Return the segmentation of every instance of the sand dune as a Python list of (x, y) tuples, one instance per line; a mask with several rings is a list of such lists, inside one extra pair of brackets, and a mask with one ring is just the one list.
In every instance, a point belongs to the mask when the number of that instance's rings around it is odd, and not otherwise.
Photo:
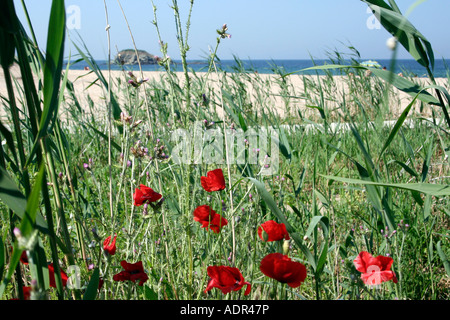
[[(294, 116), (298, 116), (299, 112), (306, 118), (318, 118), (318, 111), (306, 106), (321, 103), (316, 89), (319, 82), (325, 90), (325, 97), (324, 106), (330, 110), (338, 110), (341, 103), (365, 103), (370, 109), (370, 105), (377, 101), (368, 101), (374, 98), (370, 89), (364, 92), (365, 88), (361, 88), (361, 83), (370, 82), (371, 86), (377, 85), (373, 76), (366, 76), (365, 82), (357, 81), (346, 76), (335, 76), (331, 79), (324, 76), (318, 77), (314, 76), (290, 75), (285, 78), (284, 89), (281, 77), (271, 74), (258, 74), (252, 73), (239, 76), (239, 81), (243, 83), (246, 92), (250, 110), (263, 107), (283, 117), (289, 113)], [(74, 85), (75, 94), (83, 110), (95, 112), (98, 117), (104, 116), (106, 109), (106, 91), (94, 72), (82, 70), (70, 70), (68, 78)], [(101, 71), (107, 80), (111, 77), (113, 84), (112, 89), (119, 99), (119, 103), (124, 102), (128, 99), (122, 86), (128, 86), (127, 82), (129, 78), (126, 72), (119, 71)], [(231, 94), (237, 86), (232, 74), (225, 75), (212, 73), (208, 75), (207, 85), (204, 90), (207, 95), (220, 94), (220, 86), (226, 76), (226, 82), (230, 85), (229, 89)], [(412, 100), (411, 95), (395, 90), (391, 96), (389, 106), (390, 113), (389, 117), (396, 118)], [(141, 74), (135, 71), (136, 75), (148, 80), (145, 85), (152, 85), (167, 87), (167, 79), (168, 75), (164, 72), (151, 71)], [(5, 81), (1, 71), (0, 76), (0, 95), (8, 97)], [(420, 113), (424, 116), (429, 116), (431, 108), (426, 106), (421, 112), (417, 102), (413, 112)], [(10, 71), (14, 77), (20, 81), (20, 71), (18, 66), (13, 66)], [(185, 76), (183, 72), (176, 72), (180, 86), (184, 86)], [(428, 85), (430, 80), (423, 78), (415, 78), (414, 81), (423, 85)], [(449, 84), (446, 78), (437, 79), (438, 84), (448, 88)], [(205, 77), (207, 73), (197, 73), (196, 77)], [(89, 100), (93, 101), (94, 109), (90, 108)], [(122, 88), (118, 88), (118, 79), (120, 79)], [(290, 97), (283, 99), (282, 94)], [(353, 101), (354, 97), (358, 97), (358, 101)], [(5, 111), (2, 107), (2, 114), (4, 117)], [(64, 107), (60, 112), (64, 115)], [(20, 101), (20, 94), (16, 96)], [(190, 73), (191, 79), (195, 77)], [(70, 96), (66, 92), (66, 97)]]

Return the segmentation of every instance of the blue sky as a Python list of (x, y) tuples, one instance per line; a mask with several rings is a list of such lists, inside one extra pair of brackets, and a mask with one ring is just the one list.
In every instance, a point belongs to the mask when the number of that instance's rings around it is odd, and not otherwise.
[[(326, 58), (326, 52), (336, 50), (348, 53), (347, 45), (353, 45), (361, 54), (362, 58), (373, 59), (390, 58), (391, 54), (385, 43), (390, 36), (384, 29), (372, 24), (371, 14), (367, 12), (367, 5), (358, 0), (203, 0), (195, 0), (194, 4), (188, 42), (190, 46), (187, 59), (200, 59), (208, 55), (209, 50), (215, 46), (217, 34), (216, 30), (226, 22), (232, 39), (224, 39), (219, 47), (218, 56), (222, 59), (232, 59), (234, 54), (241, 59), (293, 59)], [(68, 12), (68, 18), (73, 23), (66, 51), (68, 55), (71, 40), (79, 44), (79, 36), (83, 39), (94, 58), (103, 60), (107, 58), (107, 40), (104, 4), (102, 0), (66, 0), (66, 7), (74, 6), (79, 9), (79, 15), (76, 11)], [(450, 58), (450, 20), (447, 16), (450, 8), (450, 0), (428, 0), (421, 3), (407, 16), (417, 29), (431, 42), (436, 58)], [(152, 22), (154, 18), (151, 0), (120, 0), (138, 48), (160, 56), (158, 40), (156, 29)], [(133, 47), (129, 31), (117, 0), (107, 0), (113, 56), (119, 50)], [(154, 0), (157, 10), (157, 16), (163, 41), (169, 44), (169, 55), (176, 60), (180, 57), (176, 35), (174, 18), (171, 0)], [(51, 0), (25, 0), (41, 48), (45, 48)], [(188, 11), (189, 0), (178, 0), (184, 29)], [(417, 0), (397, 0), (400, 9), (405, 13)], [(21, 1), (14, 0), (19, 17), (26, 26)], [(399, 52), (398, 58), (411, 58), (402, 48)]]

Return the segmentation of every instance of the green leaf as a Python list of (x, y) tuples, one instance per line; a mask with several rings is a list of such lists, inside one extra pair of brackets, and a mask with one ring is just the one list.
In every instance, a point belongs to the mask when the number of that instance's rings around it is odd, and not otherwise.
[(9, 68), (13, 64), (14, 60), (14, 54), (16, 48), (14, 38), (14, 32), (16, 32), (16, 25), (11, 21), (12, 15), (15, 11), (13, 1), (2, 1), (0, 4), (0, 54), (0, 63), (3, 69)]
[(424, 202), (423, 215), (423, 219), (425, 223), (431, 215), (431, 205), (432, 201), (431, 195), (427, 195)]
[(309, 250), (303, 242), (302, 238), (301, 237), (298, 233), (291, 233), (290, 236), (306, 257), (313, 270), (316, 270), (316, 266), (317, 266), (316, 262), (313, 256)]
[(95, 300), (97, 295), (100, 278), (99, 268), (95, 268), (92, 275), (82, 300)]
[(64, 49), (66, 21), (65, 5), (63, 0), (53, 0), (50, 15), (49, 25), (47, 34), (50, 35), (47, 40), (45, 63), (43, 71), (44, 75), (43, 86), (43, 111), (40, 120), (38, 135), (35, 138), (34, 144), (27, 160), (27, 165), (31, 162), (38, 147), (40, 139), (47, 134), (47, 131), (50, 124), (57, 117), (59, 105), (58, 100), (61, 79), (63, 59)]
[(153, 289), (148, 286), (144, 286), (144, 295), (146, 300), (158, 300), (158, 295)]
[(439, 241), (436, 246), (436, 248), (441, 260), (442, 260), (444, 267), (446, 271), (447, 276), (450, 277), (450, 264), (448, 258), (442, 249), (441, 245), (441, 241)]
[(411, 103), (407, 106), (398, 119), (391, 132), (380, 153), (379, 158), (380, 159), (385, 151), (389, 146), (394, 139), (406, 119), (409, 112), (414, 104), (420, 93), (418, 93), (414, 98)]
[(14, 143), (14, 139), (12, 134), (0, 121), (0, 133), (2, 134), (6, 141), (8, 148), (11, 152), (12, 155), (14, 159), (14, 165), (18, 166), (16, 165), (19, 163), (17, 159), (18, 159), (17, 156), (16, 148)]
[(412, 25), (410, 21), (403, 16), (393, 0), (389, 0), (393, 4), (393, 8), (389, 7), (384, 1), (376, 0), (361, 0), (364, 2), (370, 7), (375, 14), (377, 18), (386, 30), (398, 39), (398, 40), (417, 62), (426, 67), (434, 68), (434, 54), (430, 42)]
[(17, 243), (14, 243), (12, 256), (11, 256), (9, 264), (8, 271), (5, 277), (0, 285), (0, 298), (2, 297), (7, 286), (12, 277), (18, 263), (19, 263), (23, 250), (19, 249), (17, 245)]
[(255, 186), (258, 191), (258, 192), (262, 199), (271, 210), (274, 215), (278, 218), (279, 222), (284, 223), (289, 234), (295, 231), (291, 225), (288, 222), (278, 207), (273, 198), (268, 192), (265, 187), (263, 183), (253, 178), (249, 177), (247, 179), (251, 181)]
[(317, 263), (316, 274), (318, 274), (322, 273), (324, 267), (327, 259), (328, 249), (328, 242), (325, 242), (323, 245), (320, 257), (319, 258)]
[(0, 279), (4, 278), (3, 277), (4, 268), (5, 264), (5, 257), (4, 246), (3, 241), (1, 235), (0, 237)]
[(247, 131), (247, 126), (244, 118), (243, 117), (241, 112), (238, 112), (239, 123), (241, 127), (244, 132)]
[(396, 160), (392, 160), (388, 162), (388, 164), (392, 163), (396, 163), (402, 167), (402, 168), (412, 176), (414, 177), (418, 177), (419, 175), (415, 170), (413, 167), (410, 167), (404, 163), (400, 161)]
[(4, 168), (0, 167), (0, 199), (12, 210), (19, 216), (22, 218), (24, 213), (26, 209), (26, 199)]
[(320, 175), (327, 179), (353, 184), (358, 184), (378, 186), (397, 188), (412, 191), (416, 191), (422, 193), (431, 195), (437, 197), (446, 196), (450, 196), (450, 185), (445, 185), (422, 183), (388, 183), (368, 181), (357, 179), (343, 178), (334, 176)]
[(24, 218), (23, 216), (20, 229), (23, 236), (28, 236), (33, 231), (35, 227), (35, 223), (38, 215), (38, 210), (40, 203), (40, 196), (42, 184), (45, 172), (45, 168), (44, 164), (42, 164), (35, 182), (35, 184), (27, 201), (27, 203)]
[(324, 216), (314, 216), (311, 220), (310, 224), (306, 233), (305, 232), (305, 236), (310, 237), (315, 228), (316, 228), (317, 224), (321, 223), (322, 227), (323, 227), (323, 231), (325, 238), (327, 238), (329, 226), (329, 221), (328, 217)]
[[(37, 176), (35, 184), (28, 200), (25, 204), (20, 196), (18, 197), (19, 203), (13, 206), (23, 210), (23, 206), (25, 206), (25, 209), (22, 213), (22, 219), (20, 227), (20, 230), (23, 236), (30, 236), (34, 229), (34, 224), (38, 215), (37, 212), (37, 208), (40, 206), (38, 201), (44, 175), (45, 171), (44, 169), (44, 165), (42, 165)], [(3, 294), (6, 287), (10, 281), (16, 267), (19, 262), (23, 250), (18, 247), (17, 241), (14, 243), (12, 256), (10, 260), (8, 272), (6, 276), (0, 286), (0, 299)], [(1, 184), (6, 180), (2, 179), (0, 182), (0, 186), (3, 187), (5, 183)], [(6, 197), (9, 202), (10, 198)], [(13, 183), (13, 187), (18, 188), (14, 185)], [(15, 210), (10, 207), (13, 211)], [(1, 167), (0, 168), (3, 171)]]
[[(22, 219), (24, 218), (27, 208), (27, 201), (24, 196), (10, 177), (6, 171), (6, 170), (0, 167), (0, 199), (18, 216)], [(39, 213), (35, 213), (35, 221), (39, 230), (45, 233), (48, 233), (48, 227), (46, 222), (43, 217)]]

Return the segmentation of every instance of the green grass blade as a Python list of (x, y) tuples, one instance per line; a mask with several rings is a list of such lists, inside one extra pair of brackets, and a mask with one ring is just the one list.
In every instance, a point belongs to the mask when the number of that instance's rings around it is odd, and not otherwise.
[(447, 256), (443, 250), (441, 246), (441, 241), (439, 241), (436, 246), (437, 251), (443, 263), (447, 276), (450, 277), (450, 263)]
[(303, 243), (302, 238), (289, 223), (276, 204), (272, 196), (268, 192), (263, 184), (259, 181), (253, 178), (246, 178), (254, 184), (259, 194), (266, 204), (271, 210), (274, 215), (278, 218), (279, 222), (284, 223), (288, 232), (296, 244), (301, 250), (307, 258), (313, 269), (316, 269), (316, 263), (314, 258), (311, 253), (308, 249)]
[[(27, 211), (27, 201), (25, 197), (18, 188), (7, 172), (0, 166), (0, 199), (18, 216), (23, 220), (25, 216)], [(40, 230), (45, 233), (48, 233), (48, 227), (46, 222), (42, 216), (36, 212), (35, 221)]]
[(45, 131), (51, 119), (53, 114), (57, 112), (58, 103), (57, 102), (60, 84), (63, 59), (64, 50), (66, 19), (64, 1), (58, 0), (54, 0), (52, 3), (48, 31), (47, 35), (52, 35), (48, 37), (46, 51), (46, 58), (44, 68), (44, 86), (43, 90), (44, 102), (44, 107), (42, 117), (40, 123), (40, 129)]
[(0, 298), (2, 297), (5, 291), (5, 290), (9, 283), (12, 277), (18, 263), (19, 263), (23, 250), (19, 249), (17, 245), (17, 243), (15, 243), (13, 247), (13, 252), (9, 262), (8, 271), (5, 277), (0, 285)]
[(19, 216), (22, 218), (24, 213), (26, 209), (26, 199), (17, 186), (6, 171), (6, 170), (0, 167), (0, 199), (12, 210)]
[(40, 196), (43, 178), (45, 173), (45, 166), (42, 164), (36, 179), (35, 184), (29, 197), (27, 201), (25, 213), (23, 220), (22, 218), (21, 228), (20, 228), (23, 235), (26, 236), (30, 234), (34, 230), (34, 226), (36, 222), (38, 215), (38, 209), (40, 205)]
[(0, 279), (4, 278), (3, 277), (4, 268), (5, 264), (5, 256), (4, 245), (1, 235), (0, 238)]
[(290, 233), (295, 231), (292, 226), (288, 223), (287, 219), (278, 207), (273, 198), (266, 189), (263, 183), (253, 178), (249, 177), (247, 179), (251, 181), (255, 186), (258, 191), (259, 194), (266, 204), (271, 210), (274, 215), (276, 216), (279, 221), (279, 222), (284, 223), (288, 232)]
[[(20, 201), (16, 208), (21, 209), (25, 205), (24, 217), (21, 222), (20, 229), (21, 232), (24, 237), (30, 236), (34, 229), (34, 225), (37, 215), (37, 210), (39, 206), (39, 197), (41, 189), (43, 179), (45, 171), (44, 170), (44, 166), (42, 166), (36, 179), (35, 185), (33, 189), (27, 202), (24, 204), (20, 197), (16, 198)], [(0, 286), (0, 297), (2, 296), (6, 287), (10, 281), (16, 267), (19, 262), (23, 250), (18, 247), (17, 242), (15, 242), (12, 256), (9, 265), (8, 273)], [(0, 185), (4, 186), (4, 179), (2, 179), (2, 183)]]
[(16, 149), (14, 143), (14, 139), (12, 134), (0, 121), (0, 132), (5, 139), (9, 150), (10, 150), (12, 155), (14, 159), (14, 165), (17, 167), (19, 163), (18, 161)]
[(391, 160), (393, 161), (389, 161), (388, 164), (392, 163), (396, 163), (402, 167), (402, 168), (412, 176), (414, 177), (418, 177), (419, 175), (415, 170), (414, 168), (409, 166), (402, 162), (397, 160)]
[(322, 225), (325, 238), (327, 237), (328, 233), (329, 225), (329, 221), (328, 217), (324, 216), (316, 216), (312, 218), (310, 224), (306, 233), (305, 232), (305, 236), (310, 237), (312, 233), (316, 227), (319, 223)]
[(390, 183), (376, 182), (357, 179), (345, 178), (333, 176), (321, 175), (325, 178), (330, 180), (334, 180), (347, 183), (354, 184), (371, 185), (376, 186), (389, 187), (407, 190), (410, 191), (416, 191), (424, 194), (428, 194), (437, 197), (450, 196), (450, 185), (431, 184), (425, 183)]
[(434, 68), (434, 55), (432, 47), (429, 41), (413, 26), (409, 20), (405, 18), (402, 14), (393, 10), (385, 4), (382, 6), (381, 1), (365, 0), (361, 0), (364, 2), (376, 13), (376, 16), (386, 30), (398, 39), (398, 40), (417, 62), (426, 67)]
[(49, 36), (47, 40), (45, 63), (43, 71), (44, 75), (43, 84), (43, 111), (40, 120), (38, 135), (37, 136), (28, 158), (27, 165), (33, 158), (35, 153), (38, 148), (40, 139), (45, 135), (51, 122), (54, 121), (58, 113), (59, 104), (58, 99), (60, 85), (62, 72), (63, 57), (64, 51), (66, 20), (65, 5), (63, 0), (54, 0), (52, 4), (49, 23), (48, 34)]
[(405, 109), (400, 116), (394, 126), (380, 153), (379, 158), (380, 159), (385, 151), (389, 146), (394, 139), (407, 117), (409, 112), (414, 104), (419, 94), (417, 94), (415, 98), (412, 101)]
[(95, 268), (92, 275), (82, 300), (94, 300), (96, 299), (99, 283), (99, 269)]
[(344, 69), (362, 69), (369, 70), (376, 76), (391, 84), (400, 90), (408, 94), (412, 97), (418, 95), (417, 99), (430, 104), (436, 105), (440, 105), (439, 100), (429, 93), (423, 90), (424, 88), (403, 77), (401, 77), (394, 73), (388, 70), (384, 70), (375, 68), (366, 67), (358, 65), (325, 65), (321, 66), (310, 67), (292, 73), (296, 73), (314, 70)]
[[(109, 91), (108, 89), (109, 85), (106, 79), (94, 59), (89, 57), (74, 43), (73, 44), (78, 52), (83, 59), (89, 66), (91, 70), (95, 73), (100, 81), (101, 81), (107, 92)], [(110, 99), (112, 107), (112, 111), (114, 120), (120, 120), (120, 118), (122, 111), (117, 101), (111, 90)], [(123, 130), (121, 126), (117, 126), (117, 127), (121, 134)]]
[(316, 274), (321, 274), (325, 266), (326, 260), (327, 260), (328, 250), (329, 246), (327, 241), (323, 243), (323, 244), (320, 256), (318, 260), (316, 270), (315, 269)]

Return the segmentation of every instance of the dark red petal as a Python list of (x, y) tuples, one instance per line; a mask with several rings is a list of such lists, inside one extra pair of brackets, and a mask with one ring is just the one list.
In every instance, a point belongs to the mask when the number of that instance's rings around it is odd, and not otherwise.
[(207, 205), (201, 205), (196, 208), (193, 213), (194, 217), (194, 220), (200, 222), (205, 221), (209, 223), (210, 219), (210, 217), (214, 217), (216, 214), (216, 212), (211, 208)]
[(152, 189), (142, 184), (140, 184), (139, 188), (136, 188), (133, 197), (135, 206), (140, 206), (146, 202), (153, 202), (157, 201), (162, 198), (162, 195), (156, 192)]
[(376, 258), (378, 261), (381, 268), (381, 270), (385, 270), (388, 271), (390, 270), (393, 263), (393, 259), (391, 257), (387, 257), (379, 255)]
[(225, 189), (225, 181), (222, 169), (218, 168), (220, 169), (216, 169), (209, 172), (207, 174), (210, 179), (210, 184), (212, 188), (212, 190), (216, 191), (220, 191)]
[(111, 236), (108, 236), (105, 240), (103, 244), (103, 246), (104, 250), (110, 254), (110, 255), (114, 255), (116, 251), (116, 239), (117, 235), (115, 235), (111, 243)]
[(277, 253), (273, 253), (268, 255), (261, 261), (260, 268), (261, 272), (267, 276), (276, 280), (280, 282), (285, 283), (294, 288), (299, 286), (305, 279), (307, 274), (306, 271), (306, 267), (302, 264), (298, 262), (292, 261), (288, 256)]
[(135, 190), (134, 196), (133, 194), (134, 204), (136, 206), (140, 206), (144, 203), (143, 194), (141, 190), (137, 188)]
[(20, 258), (20, 262), (26, 265), (30, 262), (28, 262), (28, 257), (26, 252), (25, 249), (22, 253)]
[(360, 252), (358, 256), (355, 258), (354, 263), (356, 270), (363, 273), (367, 272), (367, 267), (370, 265), (373, 258), (371, 254), (365, 251), (361, 252)]
[(227, 219), (223, 218), (221, 215), (217, 214), (216, 213), (212, 219), (209, 224), (209, 227), (213, 232), (218, 233), (219, 233), (222, 228), (223, 227), (228, 224), (228, 223)]
[(203, 176), (199, 179), (201, 180), (201, 184), (205, 191), (210, 192), (212, 192), (212, 189), (209, 183), (209, 179), (206, 177)]
[(23, 286), (23, 294), (24, 300), (30, 300), (31, 294), (31, 287), (27, 286)]
[(241, 289), (245, 285), (247, 285), (247, 288), (245, 292), (245, 295), (249, 294), (250, 290), (250, 283), (246, 282), (238, 268), (226, 266), (209, 266), (207, 269), (208, 276), (210, 277), (206, 288), (204, 292), (208, 292), (213, 288), (217, 288), (221, 290), (224, 295), (232, 291), (237, 291)]
[(149, 201), (150, 202), (154, 202), (158, 200), (162, 197), (162, 195), (156, 192), (151, 188), (141, 184), (140, 187), (143, 193), (143, 195), (144, 199)]
[(208, 172), (206, 177), (203, 176), (200, 178), (202, 187), (208, 192), (219, 191), (224, 190), (226, 187), (222, 169), (219, 168)]
[[(285, 239), (288, 240), (290, 239), (288, 233), (284, 224), (282, 223), (278, 223), (272, 220), (271, 220), (264, 222), (258, 230), (258, 234), (260, 238), (264, 241), (265, 241), (262, 233), (263, 230), (267, 235), (267, 240), (265, 240), (269, 242), (273, 241), (277, 241)], [(259, 229), (262, 228), (262, 230)]]
[(274, 273), (277, 280), (283, 283), (287, 283), (290, 287), (295, 288), (301, 285), (304, 281), (306, 277), (306, 267), (301, 263), (289, 260), (285, 258), (275, 261), (274, 266)]
[(251, 290), (251, 284), (248, 282), (243, 283), (246, 285), (246, 289), (244, 295), (245, 296), (249, 295)]
[(122, 271), (117, 274), (114, 275), (113, 278), (114, 281), (125, 281), (130, 280), (130, 278), (131, 274), (127, 271)]
[(274, 262), (276, 259), (280, 259), (283, 255), (280, 253), (272, 253), (267, 255), (261, 260), (260, 265), (260, 271), (267, 276), (271, 278), (275, 278), (274, 269)]
[[(52, 287), (56, 288), (56, 282), (55, 278), (53, 262), (48, 265), (49, 275), (49, 285)], [(67, 274), (60, 268), (60, 271), (62, 283), (63, 286), (66, 286), (68, 278)]]
[(148, 277), (146, 273), (144, 272), (139, 272), (141, 273), (132, 274), (130, 275), (130, 279), (133, 283), (134, 282), (138, 280), (139, 280), (139, 284), (137, 285), (142, 286), (148, 279)]

